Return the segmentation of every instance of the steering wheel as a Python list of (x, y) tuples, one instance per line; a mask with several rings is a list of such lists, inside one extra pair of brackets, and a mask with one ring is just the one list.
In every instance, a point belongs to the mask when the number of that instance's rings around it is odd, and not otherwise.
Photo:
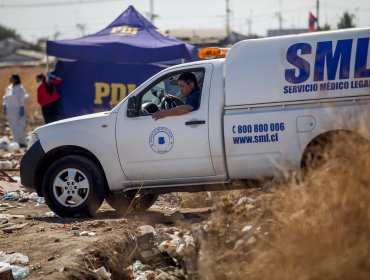
[(180, 99), (176, 97), (171, 95), (170, 99), (168, 95), (164, 97), (163, 97), (159, 105), (158, 106), (160, 109), (165, 110), (177, 107), (178, 106), (183, 104), (183, 103)]
[(142, 107), (140, 111), (140, 115), (149, 115), (154, 113), (158, 111), (159, 111), (159, 109), (156, 104), (155, 104), (152, 102), (148, 102), (144, 104), (142, 104)]

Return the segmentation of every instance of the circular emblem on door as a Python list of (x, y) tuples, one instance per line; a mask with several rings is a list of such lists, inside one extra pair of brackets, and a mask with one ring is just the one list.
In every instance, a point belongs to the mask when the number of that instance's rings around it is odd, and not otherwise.
[(172, 149), (174, 142), (174, 138), (172, 133), (168, 128), (164, 127), (158, 127), (152, 131), (149, 137), (149, 144), (153, 151), (159, 154), (164, 154), (168, 152)]

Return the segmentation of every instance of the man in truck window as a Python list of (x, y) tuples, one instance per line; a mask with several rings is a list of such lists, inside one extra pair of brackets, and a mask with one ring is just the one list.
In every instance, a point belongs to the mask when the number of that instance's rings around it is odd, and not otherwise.
[(166, 100), (174, 102), (177, 106), (173, 108), (166, 110), (162, 110), (154, 113), (151, 117), (155, 120), (161, 119), (169, 116), (173, 116), (182, 115), (198, 109), (200, 100), (200, 90), (198, 86), (197, 80), (194, 74), (189, 72), (187, 72), (180, 75), (178, 79), (178, 84), (179, 90), (182, 96), (186, 97), (185, 104), (181, 100), (174, 96), (170, 95), (166, 97)]

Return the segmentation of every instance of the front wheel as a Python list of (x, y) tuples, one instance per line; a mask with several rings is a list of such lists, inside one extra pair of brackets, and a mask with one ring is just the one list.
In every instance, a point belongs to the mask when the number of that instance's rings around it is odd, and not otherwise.
[(84, 217), (94, 215), (104, 200), (104, 187), (105, 181), (101, 169), (91, 160), (85, 157), (76, 155), (69, 155), (56, 160), (47, 170), (43, 182), (43, 192), (46, 203), (54, 213), (61, 217)]

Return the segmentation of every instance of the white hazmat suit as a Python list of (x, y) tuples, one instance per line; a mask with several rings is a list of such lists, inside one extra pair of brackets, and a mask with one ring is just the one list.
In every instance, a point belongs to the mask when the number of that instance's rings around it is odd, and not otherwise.
[(12, 133), (13, 137), (13, 141), (18, 143), (21, 146), (26, 146), (25, 120), (24, 108), (28, 95), (24, 88), (21, 84), (11, 84), (6, 88), (3, 100), (3, 105), (6, 112), (6, 117), (10, 126)]

